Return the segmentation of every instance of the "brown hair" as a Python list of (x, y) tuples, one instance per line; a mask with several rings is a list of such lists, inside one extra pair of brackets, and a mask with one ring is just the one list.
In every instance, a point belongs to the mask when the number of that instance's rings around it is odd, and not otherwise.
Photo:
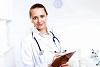
[(44, 8), (44, 10), (48, 16), (48, 14), (46, 8), (41, 4), (37, 3), (33, 5), (32, 5), (29, 12), (29, 16), (31, 17), (31, 10), (37, 8)]

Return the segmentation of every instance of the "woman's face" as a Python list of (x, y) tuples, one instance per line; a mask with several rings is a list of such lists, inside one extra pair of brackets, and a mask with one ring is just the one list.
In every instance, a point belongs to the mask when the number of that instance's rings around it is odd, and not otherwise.
[(46, 26), (47, 15), (45, 11), (44, 12), (44, 8), (34, 8), (36, 9), (32, 9), (31, 12), (31, 16), (32, 22), (37, 29), (40, 30), (46, 30), (47, 27)]

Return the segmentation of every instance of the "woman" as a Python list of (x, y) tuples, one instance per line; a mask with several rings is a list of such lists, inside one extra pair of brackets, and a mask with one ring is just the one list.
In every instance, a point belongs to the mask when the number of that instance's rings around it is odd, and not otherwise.
[[(33, 5), (31, 6), (33, 7), (31, 7), (29, 12), (31, 21), (34, 25), (34, 28), (31, 34), (25, 38), (23, 42), (22, 43), (22, 62), (23, 60), (24, 67), (51, 67), (51, 63), (57, 58), (62, 55), (59, 54), (61, 53), (58, 53), (56, 52), (61, 50), (61, 48), (57, 46), (57, 44), (55, 45), (53, 41), (53, 37), (55, 36), (51, 30), (50, 31), (46, 24), (46, 21), (48, 17), (48, 12), (47, 14), (46, 8), (41, 4), (37, 3)], [(67, 63), (63, 63), (58, 67), (68, 67), (68, 64)], [(57, 40), (59, 43), (58, 39)]]

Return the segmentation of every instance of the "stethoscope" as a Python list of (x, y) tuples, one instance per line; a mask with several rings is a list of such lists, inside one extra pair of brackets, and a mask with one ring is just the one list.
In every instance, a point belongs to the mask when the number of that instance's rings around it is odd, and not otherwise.
[[(50, 31), (50, 32), (53, 36), (53, 41), (57, 48), (58, 48), (59, 52), (55, 51), (53, 52), (56, 53), (64, 53), (68, 50), (65, 50), (61, 51), (60, 41), (58, 39), (54, 34), (54, 33)], [(33, 31), (32, 33), (32, 37), (35, 41), (36, 42), (40, 52), (39, 51), (39, 55), (43, 55), (44, 54), (44, 50), (42, 50), (36, 38), (37, 37), (33, 37)], [(56, 39), (59, 45), (59, 49), (56, 43)]]

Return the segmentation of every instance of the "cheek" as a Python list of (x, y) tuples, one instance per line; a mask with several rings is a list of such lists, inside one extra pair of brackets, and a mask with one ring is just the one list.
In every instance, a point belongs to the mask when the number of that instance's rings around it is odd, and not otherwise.
[(41, 21), (44, 22), (45, 25), (47, 20), (46, 18)]
[(36, 23), (34, 22), (31, 23), (35, 26), (36, 26)]
[(37, 21), (32, 21), (33, 24), (37, 24)]
[(44, 24), (46, 27), (46, 22)]
[(33, 23), (35, 27), (36, 25), (37, 27), (37, 23)]

